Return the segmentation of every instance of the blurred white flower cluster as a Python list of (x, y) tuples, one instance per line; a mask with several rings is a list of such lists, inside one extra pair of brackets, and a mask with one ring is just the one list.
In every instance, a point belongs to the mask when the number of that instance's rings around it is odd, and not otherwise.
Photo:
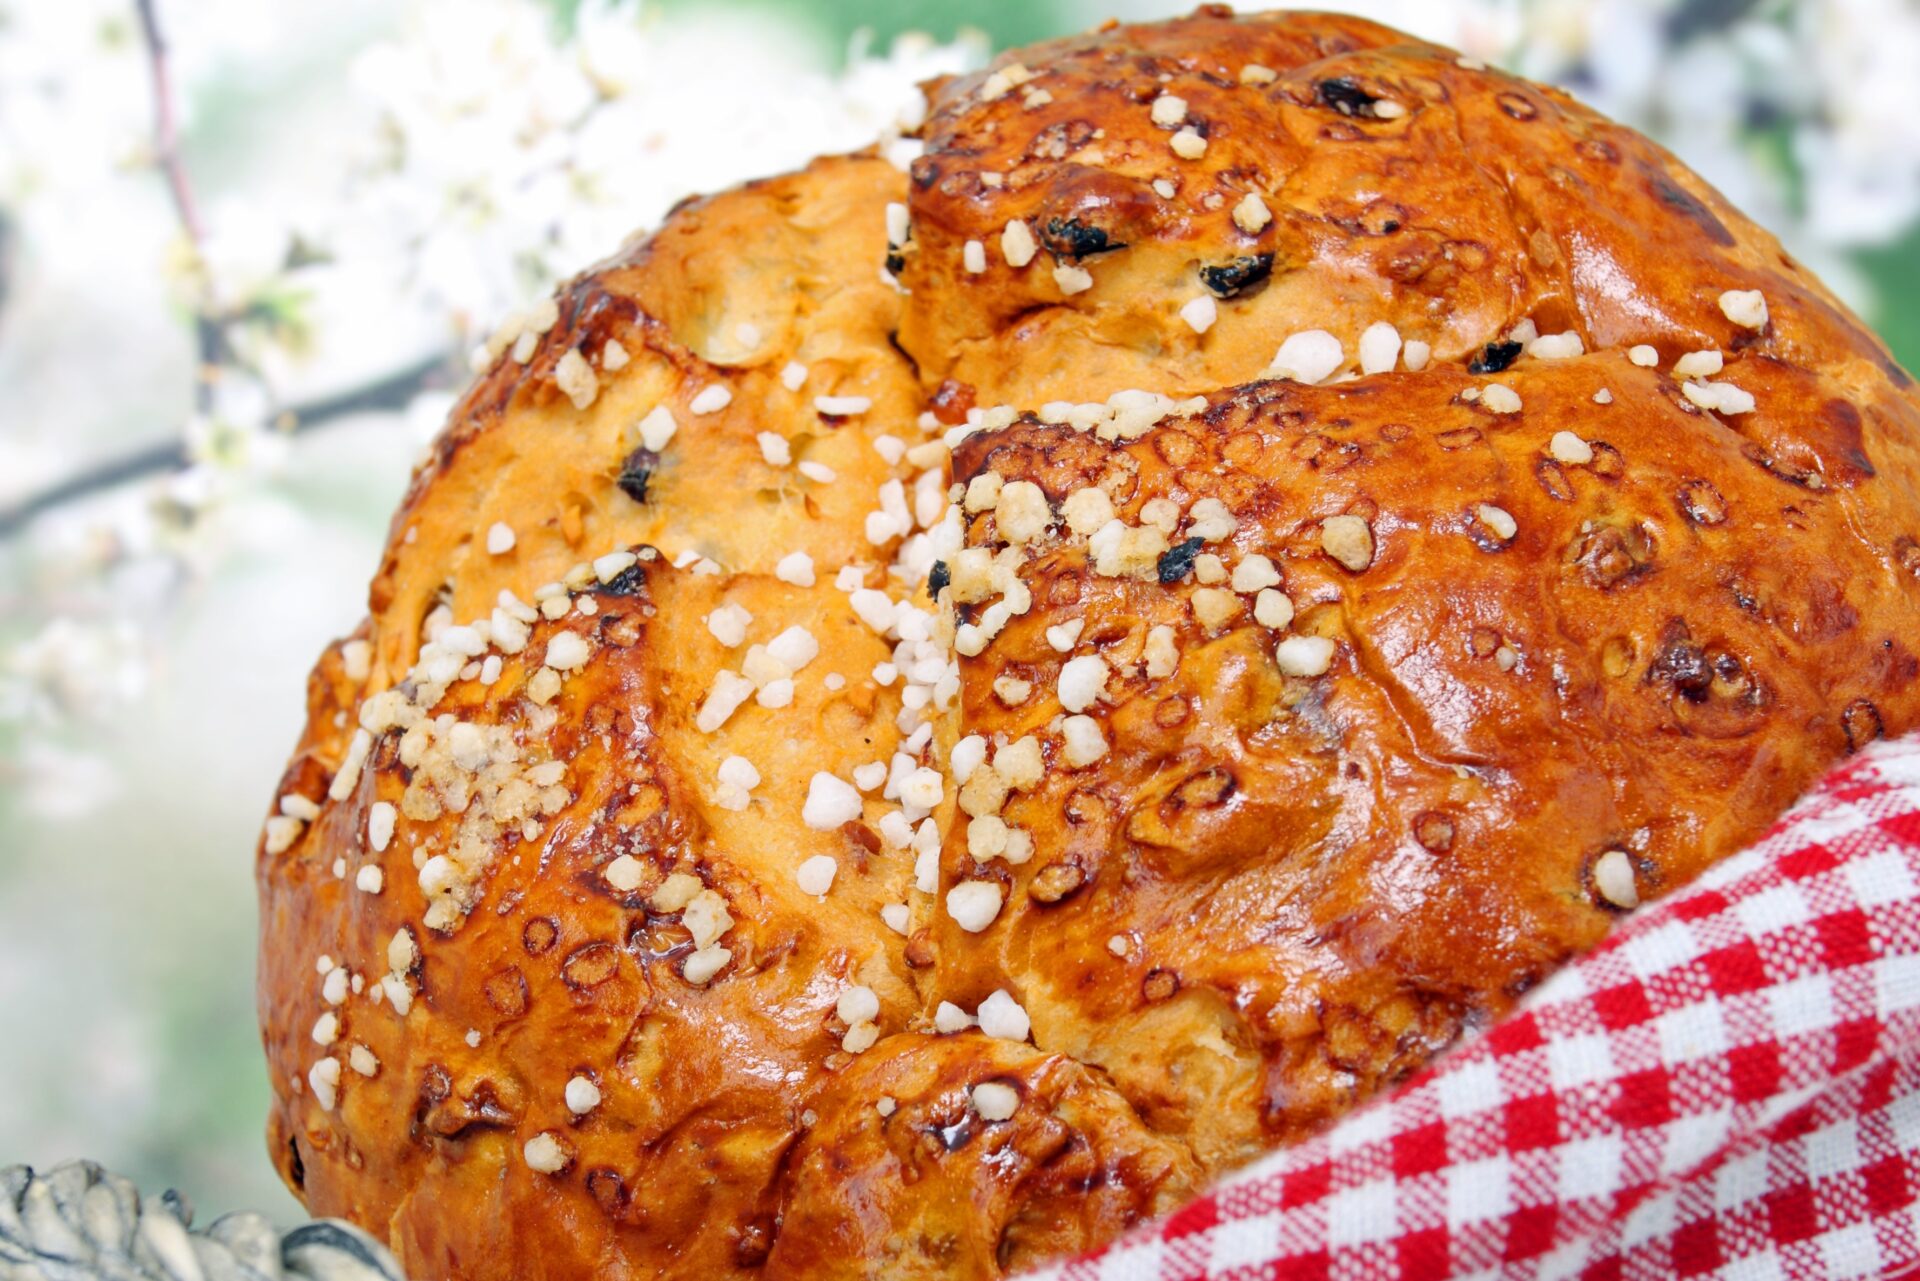
[(1563, 86), (1599, 111), (1645, 132), (1671, 149), (1859, 305), (1871, 306), (1870, 283), (1857, 278), (1845, 251), (1889, 242), (1913, 227), (1920, 205), (1920, 0), (1327, 0), (1326, 7), (1361, 14), (1448, 44), (1522, 75)]
[[(903, 39), (886, 57), (858, 57), (840, 77), (810, 64), (776, 28), (724, 15), (668, 23), (623, 0), (587, 0), (564, 38), (549, 9), (520, 0), (430, 0), (409, 9), (395, 34), (355, 59), (350, 78), (357, 105), (375, 116), (371, 147), (334, 174), (320, 198), (260, 205), (212, 231), (208, 245), (209, 274), (253, 292), (297, 295), (300, 343), (258, 332), (257, 362), (277, 390), (294, 386), (309, 395), (393, 370), (403, 357), (427, 356), (472, 340), (510, 309), (545, 293), (555, 281), (612, 252), (629, 233), (655, 225), (676, 200), (800, 164), (817, 152), (854, 149), (913, 126), (921, 108), (916, 82), (975, 62), (984, 50)], [(287, 252), (296, 245), (306, 262), (289, 271)]]
[(556, 45), (544, 12), (512, 0), (430, 4), (410, 17), (404, 37), (371, 50), (354, 67), (353, 84), (381, 113), (385, 142), (379, 164), (359, 176), (328, 235), (360, 262), (349, 308), (386, 305), (420, 312), (419, 322), (443, 331), (448, 316), (465, 326), (491, 326), (503, 311), (612, 250), (634, 229), (652, 227), (682, 197), (797, 166), (821, 151), (851, 150), (918, 122), (918, 80), (961, 69), (984, 51), (903, 40), (886, 59), (856, 59), (848, 74), (836, 77), (797, 63), (792, 50), (736, 22), (642, 26), (630, 5), (590, 3), (579, 11), (573, 40)]
[[(439, 424), (470, 349), (498, 319), (661, 219), (678, 199), (802, 164), (816, 153), (891, 143), (920, 118), (919, 81), (978, 63), (986, 45), (903, 38), (881, 55), (855, 49), (842, 72), (800, 32), (719, 8), (668, 20), (632, 0), (585, 0), (563, 25), (552, 6), (525, 0), (419, 0), (392, 14), (325, 101), (282, 122), (277, 155), (200, 205), (194, 227), (157, 199), (129, 208), (128, 176), (157, 191), (150, 56), (132, 0), (86, 0), (10, 7), (0, 0), (0, 231), (30, 248), (20, 286), (59, 306), (9, 318), (0, 256), (0, 374), (32, 384), (0, 440), (0, 507), (62, 476), (91, 452), (57, 421), (80, 406), (139, 423), (121, 438), (178, 447), (183, 465), (151, 483), (44, 514), (0, 547), (14, 608), (0, 612), (0, 773), (33, 802), (72, 792), (33, 765), (76, 766), (82, 756), (26, 752), (15, 728), (101, 712), (140, 687), (142, 644), (172, 589), (211, 573), (236, 551), (260, 552), (262, 530), (257, 488), (288, 461), (293, 409), (384, 386), (369, 402), (422, 441)], [(173, 110), (190, 138), (205, 97), (194, 89), (275, 36), (263, 5), (203, 0), (159, 5)], [(124, 340), (130, 302), (181, 332), (170, 348), (171, 388), (145, 377), (116, 397), (113, 351), (79, 338), (88, 329)], [(65, 327), (67, 341), (33, 369), (6, 327), (31, 319)], [(114, 260), (131, 235), (145, 260)]]
[(1868, 283), (1856, 278), (1844, 251), (1890, 241), (1909, 229), (1920, 214), (1920, 4), (1913, 0), (1542, 0), (1521, 10), (1509, 67), (1522, 74), (1564, 85), (1598, 110), (1642, 129), (1674, 151), (1859, 305), (1872, 306)]

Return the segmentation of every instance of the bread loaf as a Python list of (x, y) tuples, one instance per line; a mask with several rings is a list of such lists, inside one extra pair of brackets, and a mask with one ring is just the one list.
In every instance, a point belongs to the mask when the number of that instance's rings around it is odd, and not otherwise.
[(323, 655), (261, 854), (260, 1016), (272, 1075), (271, 1152), (306, 1205), (382, 1235), (416, 1278), (988, 1278), (1100, 1242), (1188, 1197), (1215, 1173), (1310, 1132), (1490, 1022), (1638, 901), (1667, 892), (1758, 835), (1834, 759), (1915, 723), (1920, 409), (1909, 375), (1823, 286), (1672, 156), (1560, 94), (1356, 18), (1205, 10), (1171, 23), (1119, 26), (1001, 56), (987, 71), (931, 86), (924, 152), (905, 173), (875, 153), (839, 157), (690, 204), (503, 330), (402, 502), (360, 627)]

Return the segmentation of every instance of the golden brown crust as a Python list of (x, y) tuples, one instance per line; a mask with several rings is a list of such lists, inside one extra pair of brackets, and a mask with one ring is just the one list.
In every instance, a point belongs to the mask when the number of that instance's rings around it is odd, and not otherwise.
[[(272, 1153), (308, 1206), (382, 1231), (417, 1277), (990, 1277), (1108, 1239), (1261, 1149), (1302, 1136), (1492, 1018), (1607, 927), (1623, 897), (1664, 894), (1758, 833), (1834, 758), (1917, 721), (1920, 411), (1910, 379), (1829, 293), (1671, 156), (1555, 93), (1355, 18), (1202, 13), (1040, 45), (938, 87), (910, 175), (871, 155), (838, 158), (686, 206), (501, 338), (401, 505), (362, 627), (315, 666), (305, 730), (261, 852), (261, 1019), (273, 1078)], [(1332, 364), (1275, 356), (1306, 331)]]
[[(1123, 446), (1037, 422), (965, 442), (955, 472), (1032, 480), (1053, 500), (1124, 475), (1123, 522), (1154, 500), (1226, 500), (1240, 526), (1205, 550), (1230, 562), (1268, 556), (1295, 610), (1290, 632), (1335, 640), (1337, 659), (1324, 677), (1283, 677), (1244, 594), (1213, 627), (1201, 622), (1194, 574), (1170, 585), (1094, 573), (1084, 538), (1029, 543), (1022, 575), (1037, 601), (967, 670), (965, 720), (971, 732), (1019, 737), (1056, 719), (1062, 663), (1046, 632), (1070, 620), (1114, 669), (1103, 717), (1111, 753), (1007, 804), (1005, 819), (1039, 829), (1072, 815), (1049, 859), (1009, 870), (1009, 915), (982, 946), (948, 927), (934, 974), (947, 1000), (1006, 983), (1025, 993), (1040, 1042), (1107, 1069), (1130, 1098), (1155, 1100), (1204, 1154), (1228, 1156), (1305, 1132), (1488, 1018), (1605, 930), (1611, 909), (1592, 895), (1592, 862), (1608, 848), (1631, 852), (1643, 894), (1662, 893), (1753, 838), (1870, 722), (1914, 723), (1913, 596), (1892, 563), (1904, 530), (1855, 486), (1810, 491), (1755, 464), (1746, 438), (1689, 404), (1669, 376), (1609, 354), (1572, 362), (1524, 362), (1504, 378), (1524, 407), (1501, 415), (1459, 398), (1476, 380), (1458, 369), (1321, 388), (1260, 382)], [(1345, 513), (1369, 521), (1375, 552), (1357, 575), (1322, 549), (1322, 521)], [(1170, 1023), (1184, 1040), (1206, 1027), (1241, 1070), (1196, 1074), (1158, 1033)], [(1171, 628), (1180, 666), (1162, 679), (1144, 673), (1148, 632)], [(1584, 466), (1556, 462), (1549, 438), (1572, 428), (1595, 453)], [(1788, 422), (1819, 411), (1773, 383), (1760, 398)], [(1011, 709), (991, 691), (1007, 675), (1040, 691)], [(1193, 1008), (1170, 1016), (1150, 998), (1155, 981)], [(1516, 531), (1504, 539), (1478, 513), (1487, 504), (1509, 515)], [(970, 541), (1000, 551), (992, 522), (981, 517)], [(956, 877), (1000, 874), (963, 860)]]
[[(944, 84), (926, 128), (928, 151), (913, 167), (915, 242), (902, 278), (928, 306), (909, 306), (902, 336), (928, 376), (973, 384), (983, 404), (1095, 399), (1131, 386), (1178, 394), (1235, 385), (1256, 376), (1289, 333), (1325, 327), (1352, 349), (1368, 323), (1390, 321), (1405, 338), (1429, 342), (1436, 362), (1458, 361), (1524, 317), (1545, 333), (1579, 329), (1591, 350), (1650, 342), (1665, 356), (1757, 337), (1732, 327), (1715, 305), (1721, 290), (1762, 288), (1774, 308), (1767, 352), (1792, 363), (1841, 371), (1850, 360), (1878, 368), (1878, 382), (1911, 385), (1879, 344), (1765, 234), (1660, 148), (1551, 89), (1477, 66), (1364, 20), (1321, 14), (1283, 13), (1128, 26), (1001, 57), (996, 64), (1044, 67), (1044, 75), (982, 102), (983, 73)], [(1205, 335), (1193, 335), (1175, 313), (1205, 291), (1200, 271), (1266, 255), (1263, 278), (1222, 306), (1223, 320)], [(1162, 93), (1180, 98), (1207, 148), (1197, 161), (1178, 157), (1149, 106)], [(1031, 267), (1010, 269), (999, 241), (1013, 220), (1026, 222), (1044, 251)], [(1057, 258), (1092, 275), (1088, 291), (1066, 295), (1049, 269)], [(1272, 220), (1255, 233), (1234, 220), (1235, 207), (1258, 192)], [(988, 269), (971, 280), (960, 263), (965, 240), (982, 241)], [(1240, 82), (1249, 64), (1278, 73), (1267, 85)], [(1404, 114), (1376, 119), (1366, 100), (1386, 101)], [(1049, 100), (1027, 107), (1022, 91), (1044, 90)], [(1126, 246), (1075, 254), (1088, 244)]]
[[(1113, 1235), (1140, 1219), (1172, 1207), (1199, 1188), (1197, 1165), (1179, 1141), (1154, 1134), (1112, 1087), (1074, 1060), (968, 1031), (953, 1036), (892, 1036), (867, 1053), (815, 1102), (822, 1119), (797, 1145), (788, 1166), (794, 1194), (785, 1205), (765, 1275), (771, 1278), (880, 1278), (907, 1275), (984, 1275), (1016, 1271)], [(1007, 1122), (986, 1122), (970, 1102), (970, 1091), (981, 1085), (1004, 1086), (1019, 1096), (1019, 1108)]]

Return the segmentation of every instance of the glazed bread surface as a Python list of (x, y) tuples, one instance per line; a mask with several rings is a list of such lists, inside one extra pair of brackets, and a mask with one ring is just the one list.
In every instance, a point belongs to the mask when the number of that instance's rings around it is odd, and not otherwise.
[(260, 852), (260, 1017), (272, 1075), (271, 1154), (307, 1207), (377, 1232), (417, 1278), (997, 1277), (1100, 1242), (1179, 1203), (1224, 1169), (1310, 1133), (1494, 1019), (1618, 917), (1751, 841), (1833, 760), (1915, 724), (1920, 398), (1879, 342), (1775, 242), (1661, 149), (1554, 92), (1357, 18), (1203, 11), (1039, 45), (930, 88), (923, 151), (904, 172), (877, 153), (840, 157), (689, 204), (504, 330), (407, 491), (357, 631), (326, 650)]

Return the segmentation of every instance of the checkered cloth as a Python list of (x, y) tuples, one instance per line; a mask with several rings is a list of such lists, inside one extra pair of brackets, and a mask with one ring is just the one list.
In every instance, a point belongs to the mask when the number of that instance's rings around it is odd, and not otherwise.
[(1545, 982), (1512, 1017), (1318, 1137), (1247, 1168), (1190, 1205), (1097, 1253), (1031, 1276), (1069, 1281), (1443, 1277), (1624, 1279), (1709, 1276), (1751, 1278), (1920, 1277), (1920, 737), (1876, 745), (1835, 770), (1760, 842), (1679, 893), (1624, 920), (1600, 948)]

